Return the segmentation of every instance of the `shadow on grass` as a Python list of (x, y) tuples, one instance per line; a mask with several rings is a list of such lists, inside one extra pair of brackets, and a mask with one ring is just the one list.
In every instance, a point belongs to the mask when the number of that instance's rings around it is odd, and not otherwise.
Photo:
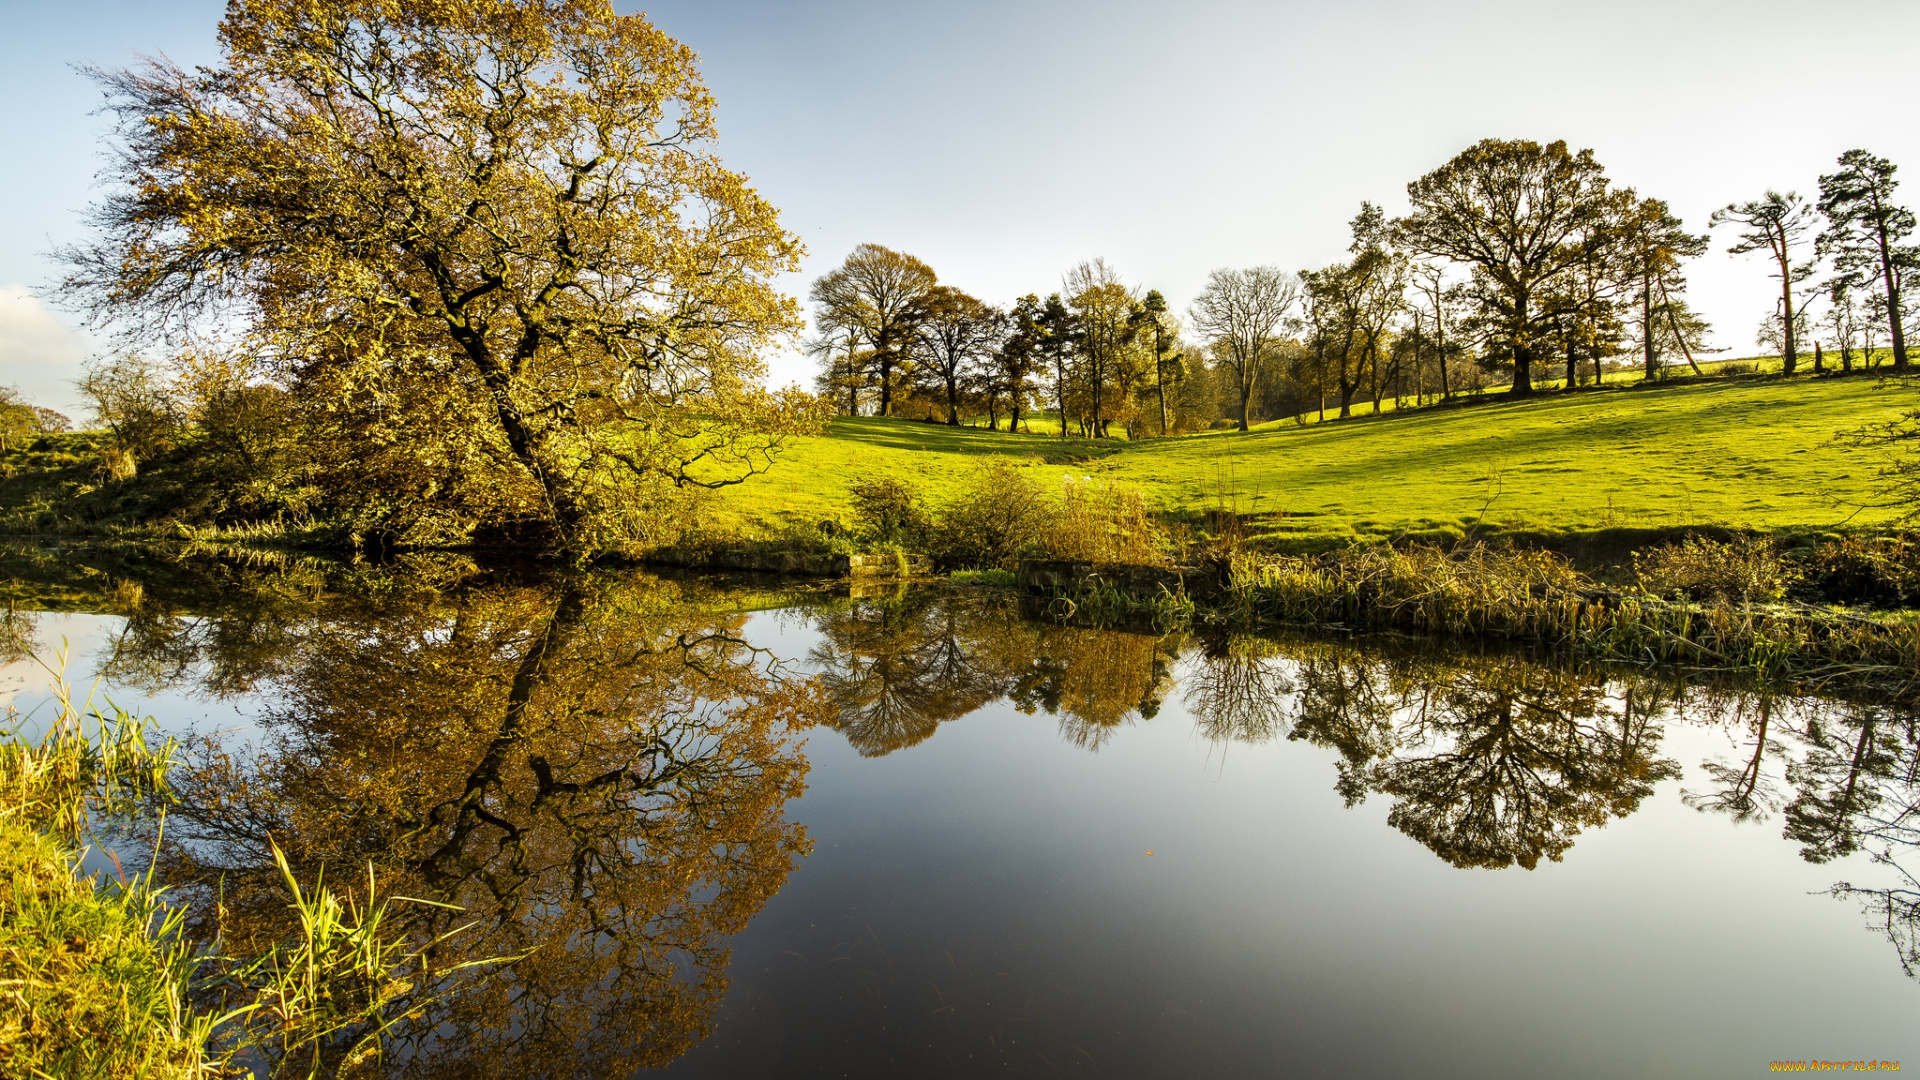
[[(1518, 477), (1544, 465), (1567, 466), (1575, 473), (1583, 472), (1582, 453), (1598, 445), (1653, 453), (1660, 447), (1682, 450), (1702, 433), (1744, 427), (1762, 430), (1796, 413), (1818, 414), (1832, 407), (1824, 397), (1782, 394), (1756, 395), (1751, 391), (1780, 380), (1744, 379), (1650, 386), (1657, 399), (1638, 393), (1638, 384), (1582, 390), (1573, 394), (1552, 391), (1517, 400), (1494, 394), (1467, 407), (1439, 407), (1382, 413), (1311, 425), (1215, 435), (1202, 440), (1143, 445), (1136, 453), (1166, 452), (1189, 470), (1202, 460), (1235, 457), (1256, 468), (1263, 456), (1282, 451), (1313, 455), (1306, 465), (1317, 484), (1363, 484), (1377, 480), (1394, 460), (1416, 454), (1426, 468), (1481, 467), (1498, 461)], [(1739, 468), (1775, 464), (1762, 459), (1732, 463)], [(1139, 479), (1173, 483), (1184, 478), (1170, 474)]]
[(859, 418), (837, 417), (831, 423), (828, 439), (905, 450), (920, 450), (937, 453), (969, 455), (1039, 456), (1050, 462), (1110, 454), (1116, 446), (1076, 439), (1060, 439), (1054, 436), (1017, 434), (895, 418)]

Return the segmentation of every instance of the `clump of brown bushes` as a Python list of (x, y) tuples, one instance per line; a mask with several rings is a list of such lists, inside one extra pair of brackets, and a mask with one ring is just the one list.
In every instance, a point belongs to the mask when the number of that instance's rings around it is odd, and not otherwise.
[(1066, 478), (1057, 494), (1033, 476), (1032, 472), (1004, 459), (993, 459), (979, 466), (954, 500), (930, 510), (914, 486), (893, 477), (855, 484), (850, 491), (855, 533), (868, 544), (928, 552), (945, 569), (1013, 569), (1022, 558), (1047, 558), (1095, 562), (1164, 565), (1169, 562), (1169, 538), (1137, 487), (1085, 478)]
[(1864, 603), (1893, 608), (1909, 607), (1920, 601), (1920, 546), (1909, 537), (1866, 537), (1848, 536), (1819, 545), (1807, 558), (1804, 576), (1808, 584), (1828, 600), (1843, 603)]
[(1720, 540), (1696, 535), (1633, 555), (1638, 585), (1651, 595), (1672, 599), (1729, 602), (1771, 602), (1792, 598), (1898, 609), (1920, 603), (1920, 546), (1907, 536), (1842, 536), (1801, 551), (1787, 551), (1771, 537), (1749, 536)]
[(1137, 487), (1086, 478), (1076, 480), (1068, 478), (1064, 483), (1057, 516), (1044, 537), (1049, 557), (1082, 561), (1154, 565), (1165, 564), (1167, 535), (1158, 525)]
[(1680, 541), (1633, 554), (1633, 566), (1641, 588), (1655, 596), (1703, 601), (1772, 601), (1781, 599), (1802, 578), (1799, 568), (1787, 562), (1775, 541), (1768, 537), (1738, 537), (1725, 541), (1694, 535)]
[(1592, 585), (1560, 556), (1539, 550), (1495, 548), (1477, 544), (1446, 550), (1435, 546), (1357, 547), (1315, 556), (1239, 557), (1229, 563), (1227, 590), (1251, 615), (1282, 622), (1406, 628), (1439, 633), (1537, 636), (1560, 631), (1563, 616), (1553, 605), (1569, 600), (1580, 604), (1580, 590)]

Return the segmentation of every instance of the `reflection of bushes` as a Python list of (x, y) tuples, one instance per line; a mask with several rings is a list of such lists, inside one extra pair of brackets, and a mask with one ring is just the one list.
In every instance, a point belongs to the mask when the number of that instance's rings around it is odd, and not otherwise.
[(864, 756), (880, 756), (922, 742), (944, 724), (1004, 698), (1025, 714), (1041, 711), (1059, 716), (1063, 735), (1077, 745), (1096, 749), (1117, 728), (1136, 716), (1153, 716), (1169, 682), (1175, 639), (1024, 621), (1008, 597), (917, 593), (882, 602), (859, 602), (828, 609), (817, 617), (823, 641), (810, 655), (838, 714), (834, 725)]
[(1151, 635), (1071, 627), (1046, 627), (1034, 637), (1034, 659), (1015, 686), (1013, 697), (1016, 706), (1029, 713), (1038, 705), (1060, 716), (1061, 735), (1078, 747), (1098, 750), (1120, 726), (1137, 716), (1147, 720), (1156, 715), (1171, 678), (1172, 649), (1179, 639), (1162, 639)]
[(1723, 542), (1695, 535), (1681, 541), (1633, 554), (1634, 569), (1642, 587), (1654, 595), (1701, 600), (1770, 601), (1780, 599), (1799, 577), (1796, 570), (1785, 562), (1771, 537), (1740, 537)]

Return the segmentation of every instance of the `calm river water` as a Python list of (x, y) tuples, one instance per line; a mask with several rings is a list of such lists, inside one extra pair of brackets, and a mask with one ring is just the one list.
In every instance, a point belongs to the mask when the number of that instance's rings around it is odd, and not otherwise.
[(283, 932), (268, 837), (302, 870), (342, 881), (374, 864), (385, 889), (462, 905), (461, 916), (423, 908), (422, 931), (476, 923), (455, 940), (459, 955), (525, 957), (482, 978), (463, 975), (384, 1066), (396, 1076), (616, 1076), (657, 1068), (672, 1076), (1471, 1077), (1736, 1077), (1763, 1074), (1773, 1060), (1920, 1061), (1916, 892), (1920, 752), (1913, 711), (1884, 702), (1800, 697), (1649, 672), (1573, 669), (1521, 654), (1388, 639), (1170, 635), (1061, 626), (996, 593), (921, 591), (857, 598), (623, 576), (412, 591), (323, 589), (280, 578), (228, 580), (216, 591), (129, 585), (18, 608), (5, 688), (28, 714), (46, 707), (46, 674), (19, 657), (69, 643), (68, 676), (186, 738), (159, 872), (203, 913), (224, 888), (230, 939)]

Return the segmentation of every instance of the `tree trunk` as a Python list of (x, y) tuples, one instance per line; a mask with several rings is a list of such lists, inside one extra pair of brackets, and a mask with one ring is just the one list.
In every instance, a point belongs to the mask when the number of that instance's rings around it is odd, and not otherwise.
[(1369, 335), (1367, 349), (1368, 395), (1371, 401), (1373, 414), (1379, 414), (1382, 389), (1382, 381), (1380, 377), (1379, 360), (1373, 337)]
[[(1520, 397), (1532, 395), (1532, 387), (1530, 366), (1532, 359), (1532, 351), (1521, 344), (1518, 332), (1511, 348), (1513, 362), (1515, 371), (1509, 392), (1510, 396)], [(1523, 300), (1516, 308), (1515, 330), (1524, 333), (1527, 323), (1527, 304)]]
[(1326, 381), (1326, 365), (1324, 351), (1324, 342), (1316, 346), (1317, 366), (1316, 382), (1319, 402), (1318, 409), (1318, 422), (1324, 423), (1326, 403), (1325, 385)]
[(1782, 311), (1783, 327), (1783, 374), (1789, 376), (1794, 375), (1797, 365), (1796, 319), (1792, 301), (1792, 276), (1786, 237), (1783, 231), (1778, 237), (1777, 254), (1783, 289)]
[(1512, 349), (1513, 363), (1515, 371), (1509, 395), (1519, 397), (1532, 395), (1532, 386), (1530, 369), (1531, 353), (1516, 343)]
[(1161, 437), (1167, 437), (1169, 428), (1166, 396), (1165, 373), (1163, 351), (1156, 347), (1156, 376), (1158, 387), (1157, 397), (1158, 401)]
[(1651, 381), (1657, 377), (1657, 361), (1652, 324), (1651, 281), (1643, 276), (1643, 343), (1645, 370), (1645, 379)]
[(855, 343), (857, 339), (850, 333), (848, 339), (847, 374), (849, 397), (849, 415), (855, 417), (859, 416), (859, 393), (860, 389), (858, 375), (855, 365)]
[(461, 342), (462, 349), (481, 375), (511, 453), (541, 487), (559, 552), (579, 558), (589, 554), (581, 545), (588, 515), (582, 495), (571, 481), (569, 470), (555, 466), (559, 456), (551, 452), (544, 436), (531, 428), (513, 398), (512, 376), (506, 366), (475, 336)]
[(947, 394), (949, 413), (947, 425), (956, 427), (960, 426), (958, 414), (958, 398), (957, 381), (955, 377), (950, 376), (945, 379), (945, 385)]
[(1106, 425), (1102, 420), (1101, 409), (1104, 386), (1104, 372), (1101, 365), (1096, 360), (1091, 366), (1092, 427), (1099, 437), (1105, 438)]
[(1896, 282), (1889, 251), (1889, 241), (1883, 221), (1878, 228), (1879, 249), (1883, 268), (1883, 277), (1888, 300), (1889, 326), (1895, 371), (1903, 372), (1907, 369), (1908, 361), (1901, 315), (1900, 289)]
[(1056, 398), (1059, 414), (1060, 436), (1062, 440), (1066, 440), (1068, 433), (1068, 426), (1065, 408), (1064, 385), (1064, 358), (1056, 352)]

